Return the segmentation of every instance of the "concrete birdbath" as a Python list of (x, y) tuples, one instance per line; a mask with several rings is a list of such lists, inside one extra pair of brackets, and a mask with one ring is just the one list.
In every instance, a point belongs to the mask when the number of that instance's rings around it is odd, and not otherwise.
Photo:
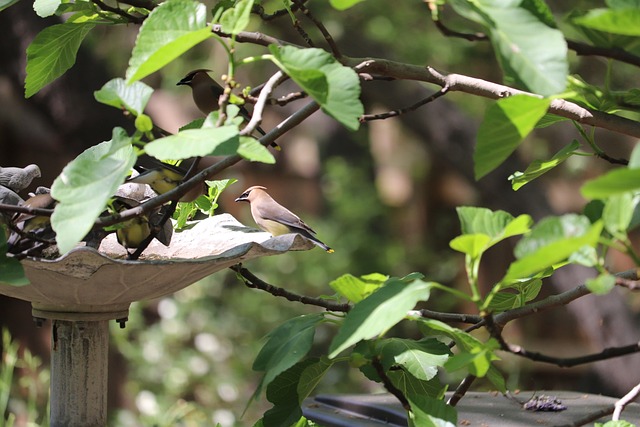
[(130, 304), (135, 301), (153, 299), (176, 292), (213, 273), (244, 261), (258, 257), (280, 254), (288, 251), (312, 249), (314, 245), (300, 236), (292, 234), (272, 238), (269, 234), (244, 226), (228, 214), (221, 214), (199, 222), (191, 228), (174, 234), (169, 248), (154, 240), (138, 261), (125, 260), (126, 253), (112, 234), (105, 239), (98, 250), (81, 246), (57, 259), (51, 260), (27, 258), (21, 261), (30, 284), (20, 287), (0, 283), (0, 293), (31, 302), (35, 320), (52, 319), (51, 385), (51, 426), (82, 427), (105, 426), (107, 418), (108, 321), (115, 319), (124, 327)]

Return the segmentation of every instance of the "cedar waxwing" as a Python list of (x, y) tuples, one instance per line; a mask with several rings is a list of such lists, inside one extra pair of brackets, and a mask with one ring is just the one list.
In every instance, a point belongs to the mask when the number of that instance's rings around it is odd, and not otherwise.
[[(162, 215), (159, 208), (148, 215), (141, 215), (126, 221), (120, 224), (116, 231), (116, 236), (119, 243), (127, 249), (136, 249), (151, 233), (151, 227), (149, 221), (159, 221)], [(141, 205), (139, 201), (118, 196), (114, 198), (113, 205), (118, 212)], [(167, 247), (170, 243), (173, 232), (173, 228), (171, 222), (167, 221), (155, 238)]]
[(315, 244), (329, 253), (333, 253), (335, 251), (329, 247), (314, 236), (315, 232), (297, 216), (287, 209), (278, 203), (266, 192), (266, 188), (261, 186), (253, 186), (244, 191), (241, 196), (235, 199), (236, 202), (245, 201), (250, 203), (252, 217), (261, 229), (270, 233), (275, 236), (291, 233), (297, 233), (312, 241)]
[[(193, 99), (197, 107), (203, 114), (207, 115), (213, 111), (218, 110), (219, 106), (219, 97), (224, 93), (224, 89), (214, 80), (207, 74), (212, 70), (202, 69), (198, 69), (190, 72), (182, 79), (176, 85), (186, 85), (191, 87)], [(252, 117), (244, 106), (239, 106), (240, 110), (239, 113), (245, 120), (249, 121)], [(277, 150), (280, 150), (280, 146), (273, 142), (269, 145)], [(265, 135), (265, 131), (258, 126), (256, 129), (261, 135)]]
[[(148, 156), (146, 163), (152, 162), (153, 167), (147, 167), (140, 165), (133, 166), (140, 174), (134, 177), (127, 179), (124, 183), (131, 183), (148, 184), (157, 194), (163, 194), (173, 189), (181, 183), (188, 170), (188, 167), (176, 166), (161, 162)], [(203, 182), (194, 187), (185, 194), (178, 200), (181, 202), (192, 202), (200, 196), (207, 193), (207, 185)], [(214, 157), (202, 157), (199, 162), (195, 172), (197, 173), (212, 165), (218, 160)]]
[(7, 187), (15, 192), (19, 192), (29, 186), (34, 178), (41, 176), (41, 172), (38, 166), (32, 163), (24, 168), (12, 167), (0, 167), (0, 185)]

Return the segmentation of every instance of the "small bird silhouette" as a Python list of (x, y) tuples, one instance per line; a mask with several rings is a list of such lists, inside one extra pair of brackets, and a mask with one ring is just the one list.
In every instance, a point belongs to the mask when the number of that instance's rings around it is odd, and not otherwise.
[[(223, 87), (214, 80), (207, 74), (212, 70), (202, 69), (198, 69), (190, 72), (176, 84), (179, 85), (185, 85), (191, 87), (193, 100), (200, 111), (206, 115), (219, 108), (219, 98), (224, 92)], [(251, 115), (244, 106), (239, 106), (239, 114), (247, 121), (251, 120)], [(280, 146), (274, 142), (269, 145), (275, 149), (280, 150)], [(266, 134), (262, 128), (258, 127), (255, 129), (262, 135)]]
[(315, 237), (315, 231), (305, 223), (296, 215), (278, 203), (266, 192), (266, 188), (262, 186), (252, 186), (243, 192), (239, 197), (234, 200), (237, 202), (246, 202), (250, 203), (252, 217), (259, 227), (275, 236), (291, 233), (296, 233), (301, 235), (308, 239), (329, 253), (333, 253), (335, 251)]

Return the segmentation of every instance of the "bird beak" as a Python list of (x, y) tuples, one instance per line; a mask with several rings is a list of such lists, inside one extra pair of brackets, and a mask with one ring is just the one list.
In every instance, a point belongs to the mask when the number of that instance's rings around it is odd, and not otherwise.
[(235, 203), (236, 202), (246, 201), (248, 199), (241, 197), (239, 197), (235, 199)]
[(188, 84), (184, 79), (182, 80), (181, 80), (177, 83), (175, 84), (178, 85), (188, 85)]

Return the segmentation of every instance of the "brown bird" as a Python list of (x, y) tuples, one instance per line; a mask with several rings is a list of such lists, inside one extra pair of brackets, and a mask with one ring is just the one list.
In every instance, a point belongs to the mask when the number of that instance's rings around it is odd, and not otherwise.
[(252, 217), (261, 229), (270, 233), (275, 236), (291, 233), (296, 233), (301, 235), (308, 239), (329, 253), (333, 253), (335, 251), (315, 237), (315, 231), (305, 223), (296, 215), (278, 203), (266, 192), (266, 188), (262, 186), (252, 186), (243, 192), (240, 197), (235, 199), (236, 202), (244, 201), (250, 203)]
[[(212, 70), (202, 69), (198, 69), (190, 72), (176, 84), (179, 85), (185, 85), (191, 87), (193, 99), (197, 107), (203, 114), (207, 115), (213, 111), (218, 110), (219, 106), (219, 98), (224, 92), (223, 87), (214, 80), (207, 74)], [(251, 115), (244, 106), (239, 106), (240, 109), (239, 114), (247, 121), (251, 120)], [(273, 142), (269, 145), (275, 149), (280, 150), (280, 146)], [(258, 126), (256, 129), (261, 135), (265, 135), (265, 131)]]

